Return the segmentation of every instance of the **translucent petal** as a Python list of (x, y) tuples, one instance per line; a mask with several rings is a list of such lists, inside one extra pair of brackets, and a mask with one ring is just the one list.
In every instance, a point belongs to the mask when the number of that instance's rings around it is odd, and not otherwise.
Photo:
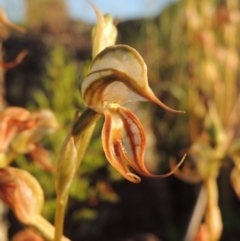
[[(123, 104), (127, 102), (134, 101), (142, 101), (147, 100), (134, 92), (123, 83), (129, 80), (125, 79), (121, 79), (121, 74), (115, 70), (104, 70), (100, 71), (91, 73), (87, 76), (87, 80), (92, 83), (88, 89), (83, 97), (86, 104), (90, 108), (94, 110), (99, 113), (103, 113), (110, 103), (114, 103)], [(85, 87), (84, 81), (82, 87)], [(123, 76), (124, 78), (127, 76)]]
[[(123, 107), (119, 107), (118, 110), (111, 111), (105, 113), (105, 121), (102, 134), (103, 143), (103, 147), (107, 158), (110, 163), (126, 178), (131, 181), (136, 183), (140, 181), (140, 179), (136, 180), (136, 176), (133, 174), (131, 174), (126, 164), (127, 163), (136, 171), (140, 174), (150, 177), (166, 177), (172, 174), (175, 170), (163, 175), (154, 175), (149, 172), (146, 168), (144, 162), (144, 156), (146, 144), (146, 140), (145, 136), (144, 131), (138, 119), (132, 112), (127, 109)], [(179, 164), (176, 168), (178, 168)]]
[(127, 109), (123, 107), (122, 106), (119, 110), (119, 114), (121, 119), (123, 123), (124, 131), (123, 130), (124, 135), (122, 137), (122, 142), (123, 146), (122, 148), (124, 157), (131, 167), (135, 169), (136, 171), (142, 175), (150, 177), (158, 177), (163, 178), (168, 176), (172, 174), (179, 166), (183, 161), (185, 157), (184, 155), (183, 159), (176, 166), (173, 170), (165, 174), (161, 175), (155, 175), (150, 173), (147, 169), (144, 162), (144, 156), (146, 144), (146, 140), (144, 130), (141, 124), (138, 119), (132, 112)]
[[(111, 165), (116, 168), (117, 171), (130, 181), (136, 183), (140, 182), (141, 179), (137, 176), (136, 175), (131, 173), (125, 163), (122, 148), (121, 139), (121, 121), (115, 122), (117, 118), (112, 118), (112, 115), (109, 113), (105, 115), (105, 121), (102, 132), (102, 137), (103, 147), (106, 156)], [(118, 134), (119, 136), (120, 138), (118, 138)]]
[(179, 112), (172, 109), (163, 104), (153, 93), (148, 85), (147, 68), (145, 63), (139, 53), (134, 49), (126, 45), (114, 45), (106, 48), (96, 56), (96, 57), (93, 61), (88, 74), (84, 80), (83, 79), (81, 90), (83, 98), (88, 107), (92, 108), (98, 112), (101, 112), (104, 107), (109, 103), (113, 101), (120, 104), (128, 101), (139, 100), (149, 100), (172, 112)]
[(9, 107), (4, 110), (4, 111), (0, 113), (0, 151), (6, 151), (9, 145), (16, 134), (26, 129), (29, 129), (33, 127), (36, 123), (31, 119), (31, 115), (30, 112), (23, 108), (17, 107)]

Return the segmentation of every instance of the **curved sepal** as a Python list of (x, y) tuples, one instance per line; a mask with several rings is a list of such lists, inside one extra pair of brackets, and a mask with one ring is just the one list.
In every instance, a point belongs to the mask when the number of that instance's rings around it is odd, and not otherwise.
[(126, 45), (115, 45), (106, 48), (98, 54), (93, 61), (89, 71), (89, 73), (83, 81), (81, 90), (83, 98), (88, 107), (93, 109), (98, 112), (103, 113), (106, 107), (113, 102), (119, 104), (131, 101), (148, 100), (160, 106), (169, 111), (173, 112), (182, 113), (182, 111), (177, 111), (168, 107), (159, 100), (154, 94), (148, 84), (147, 69), (145, 62), (136, 50)]

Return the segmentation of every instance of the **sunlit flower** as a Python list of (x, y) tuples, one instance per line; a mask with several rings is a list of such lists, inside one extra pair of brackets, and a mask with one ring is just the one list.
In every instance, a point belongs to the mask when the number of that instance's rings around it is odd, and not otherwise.
[[(31, 174), (24, 170), (12, 167), (6, 167), (4, 168), (0, 168), (0, 198), (14, 213), (20, 222), (32, 228), (43, 237), (43, 241), (44, 240), (53, 240), (55, 230), (51, 223), (41, 216), (42, 209), (44, 204), (44, 193), (40, 185), (36, 179)], [(65, 236), (60, 240), (65, 241), (70, 241)], [(33, 239), (40, 241), (41, 239)]]
[(23, 108), (17, 107), (9, 107), (0, 113), (0, 152), (5, 151), (7, 150), (13, 138), (19, 133), (27, 129), (31, 129), (36, 124), (36, 120), (33, 120), (29, 111)]
[(144, 162), (144, 156), (146, 144), (146, 139), (143, 127), (137, 117), (123, 105), (132, 101), (151, 101), (169, 111), (178, 113), (183, 112), (171, 109), (162, 103), (153, 93), (151, 89), (148, 85), (147, 72), (147, 68), (145, 63), (142, 58), (136, 50), (126, 45), (117, 45), (106, 48), (100, 52), (93, 61), (88, 74), (82, 83), (82, 93), (83, 99), (88, 107), (96, 112), (105, 116), (105, 121), (102, 132), (102, 139), (104, 151), (108, 160), (125, 178), (135, 183), (140, 182), (140, 178), (129, 171), (128, 164), (139, 173), (146, 176), (153, 177), (165, 177), (173, 173), (174, 170), (164, 175), (152, 175), (146, 168)]
[(32, 176), (26, 171), (19, 169), (11, 167), (4, 168), (0, 168), (0, 197), (13, 211), (20, 221), (26, 224), (31, 223), (35, 216), (40, 214), (42, 210), (44, 200), (44, 196), (43, 191), (36, 179)]
[(0, 152), (7, 153), (7, 163), (9, 164), (14, 159), (17, 154), (28, 154), (32, 157), (34, 161), (38, 163), (43, 169), (52, 171), (54, 168), (50, 161), (49, 155), (47, 151), (39, 145), (39, 143), (43, 137), (50, 133), (54, 131), (58, 128), (58, 124), (54, 115), (50, 110), (42, 110), (32, 113), (25, 109), (20, 107), (7, 107), (4, 111), (0, 113)]

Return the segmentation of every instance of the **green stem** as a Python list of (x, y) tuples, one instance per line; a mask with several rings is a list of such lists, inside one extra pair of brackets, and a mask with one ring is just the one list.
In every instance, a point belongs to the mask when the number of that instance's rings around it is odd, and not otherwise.
[(68, 197), (68, 193), (66, 193), (65, 198), (59, 195), (58, 194), (56, 203), (57, 202), (55, 218), (55, 234), (54, 241), (61, 241), (62, 239), (63, 230), (64, 222), (64, 216), (67, 203)]
[[(33, 229), (40, 233), (42, 237), (48, 241), (52, 241), (54, 240), (54, 236), (55, 230), (52, 224), (50, 223), (40, 215), (37, 215), (34, 220), (30, 225)], [(69, 239), (65, 237), (61, 236), (59, 240), (60, 241), (69, 241)]]

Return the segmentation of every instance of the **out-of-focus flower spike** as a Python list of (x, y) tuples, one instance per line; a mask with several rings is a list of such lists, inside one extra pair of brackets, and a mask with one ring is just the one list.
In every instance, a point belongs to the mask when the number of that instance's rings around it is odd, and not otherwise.
[(5, 25), (22, 33), (25, 33), (25, 29), (20, 26), (14, 24), (9, 20), (7, 15), (5, 11), (1, 6), (0, 8), (0, 22)]
[(111, 15), (108, 14), (104, 16), (102, 14), (95, 5), (90, 2), (89, 1), (90, 4), (93, 8), (97, 17), (97, 23), (95, 27), (94, 26), (92, 34), (93, 42), (93, 47), (92, 56), (93, 58), (106, 47), (115, 44), (117, 36), (117, 30), (113, 22)]

